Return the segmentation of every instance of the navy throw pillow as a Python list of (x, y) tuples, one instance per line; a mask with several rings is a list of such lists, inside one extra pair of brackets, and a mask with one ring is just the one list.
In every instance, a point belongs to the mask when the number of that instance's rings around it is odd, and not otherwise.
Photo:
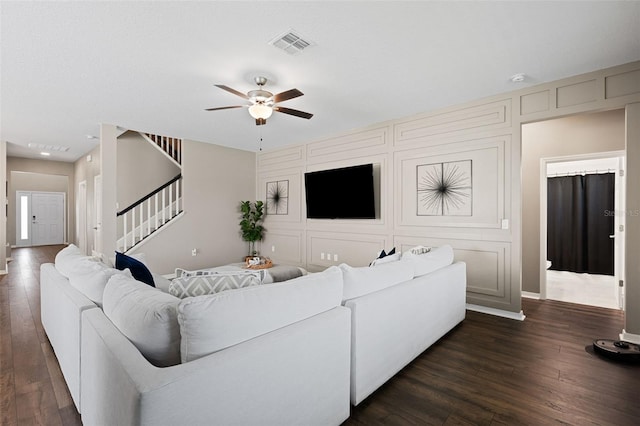
[(147, 267), (141, 262), (125, 254), (116, 251), (116, 256), (115, 263), (116, 269), (120, 270), (129, 269), (134, 279), (145, 283), (155, 288), (155, 284), (151, 273)]

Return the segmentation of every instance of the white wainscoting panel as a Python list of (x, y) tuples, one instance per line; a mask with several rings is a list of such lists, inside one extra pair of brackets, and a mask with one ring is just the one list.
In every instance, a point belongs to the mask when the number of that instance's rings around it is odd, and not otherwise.
[(520, 96), (520, 114), (525, 115), (538, 112), (548, 111), (550, 107), (550, 90), (544, 90)]
[[(301, 169), (283, 169), (260, 173), (258, 180), (258, 186), (257, 191), (259, 200), (265, 201), (265, 219), (264, 224), (267, 229), (274, 224), (285, 222), (293, 222), (300, 223), (303, 217), (302, 210), (305, 206), (303, 188), (303, 173)], [(273, 183), (278, 183), (287, 188), (286, 209), (283, 210), (284, 204), (280, 204), (279, 214), (272, 214), (274, 209), (269, 209), (269, 203), (267, 191), (267, 184), (273, 185)]]
[(417, 245), (436, 247), (448, 244), (454, 248), (454, 260), (466, 262), (467, 268), (467, 302), (476, 304), (480, 300), (492, 302), (496, 307), (510, 304), (510, 276), (509, 272), (511, 243), (486, 241), (478, 241), (454, 239), (439, 239), (427, 237), (421, 238), (417, 237), (395, 236), (394, 241), (395, 247), (403, 252)]
[(605, 78), (605, 97), (609, 99), (634, 94), (640, 93), (640, 70), (626, 72), (612, 75)]
[(598, 86), (596, 78), (582, 82), (556, 88), (557, 103), (556, 107), (560, 108), (583, 104), (596, 101), (598, 98)]
[(318, 163), (343, 160), (345, 159), (370, 156), (379, 153), (383, 153), (388, 150), (389, 138), (391, 131), (390, 126), (382, 126), (329, 139), (314, 142), (307, 144), (307, 158), (309, 163)]
[(511, 127), (511, 98), (492, 102), (439, 114), (425, 116), (397, 122), (394, 127), (394, 143), (397, 148), (409, 148), (417, 144), (421, 147), (427, 147), (441, 145), (450, 141), (462, 138), (467, 135)]
[(338, 233), (331, 233), (307, 231), (307, 265), (323, 268), (344, 263), (354, 266), (367, 266), (387, 244), (387, 235), (382, 235)]
[(269, 169), (274, 169), (289, 168), (297, 166), (303, 166), (305, 162), (305, 152), (304, 145), (296, 145), (298, 146), (289, 147), (272, 151), (260, 152), (257, 155), (257, 168), (259, 172)]
[(304, 266), (304, 247), (305, 243), (304, 236), (304, 231), (273, 229), (268, 229), (262, 242), (261, 247), (261, 254), (272, 259), (276, 263), (300, 266)]
[[(510, 177), (510, 135), (447, 145), (447, 151), (440, 150), (422, 151), (404, 151), (395, 154), (395, 174), (394, 199), (396, 227), (411, 226), (440, 227), (445, 226), (487, 228), (500, 228), (501, 219), (505, 218), (505, 185), (509, 185), (505, 180), (505, 171)], [(419, 211), (418, 178), (418, 166), (434, 164), (457, 162), (471, 160), (472, 188), (470, 195), (471, 211), (464, 215), (427, 215)]]

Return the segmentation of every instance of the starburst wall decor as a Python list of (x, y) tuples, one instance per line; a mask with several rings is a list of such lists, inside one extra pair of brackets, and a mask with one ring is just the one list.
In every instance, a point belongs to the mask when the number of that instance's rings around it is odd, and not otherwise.
[(288, 215), (288, 198), (289, 180), (281, 180), (283, 181), (266, 182), (266, 196), (267, 200), (266, 207), (266, 215)]
[(417, 166), (417, 216), (472, 216), (472, 160), (459, 161), (420, 165)]

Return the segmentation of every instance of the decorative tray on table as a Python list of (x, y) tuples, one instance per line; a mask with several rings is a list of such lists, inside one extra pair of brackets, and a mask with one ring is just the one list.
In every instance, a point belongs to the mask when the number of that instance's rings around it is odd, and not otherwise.
[(247, 256), (245, 259), (245, 267), (249, 269), (253, 269), (255, 270), (271, 268), (273, 265), (271, 259), (261, 256)]

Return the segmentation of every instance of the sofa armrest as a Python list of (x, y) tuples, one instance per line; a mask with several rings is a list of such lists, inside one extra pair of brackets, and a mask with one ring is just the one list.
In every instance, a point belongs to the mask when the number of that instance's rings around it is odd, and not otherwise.
[(350, 314), (343, 306), (331, 310), (207, 356), (184, 364), (162, 368), (151, 365), (117, 329), (100, 310), (86, 311), (83, 316), (82, 377), (83, 423), (88, 424), (148, 425), (201, 424), (339, 424), (349, 416)]
[(466, 265), (462, 262), (457, 262), (428, 274), (345, 302), (345, 306), (352, 310), (351, 401), (355, 406), (363, 400), (421, 353), (464, 319), (466, 312)]
[(98, 306), (80, 292), (71, 286), (68, 279), (59, 273), (52, 263), (41, 264), (40, 273), (40, 314), (43, 327), (51, 344), (72, 397), (77, 409), (81, 412), (80, 393), (80, 362), (81, 315), (84, 310), (96, 308)]

